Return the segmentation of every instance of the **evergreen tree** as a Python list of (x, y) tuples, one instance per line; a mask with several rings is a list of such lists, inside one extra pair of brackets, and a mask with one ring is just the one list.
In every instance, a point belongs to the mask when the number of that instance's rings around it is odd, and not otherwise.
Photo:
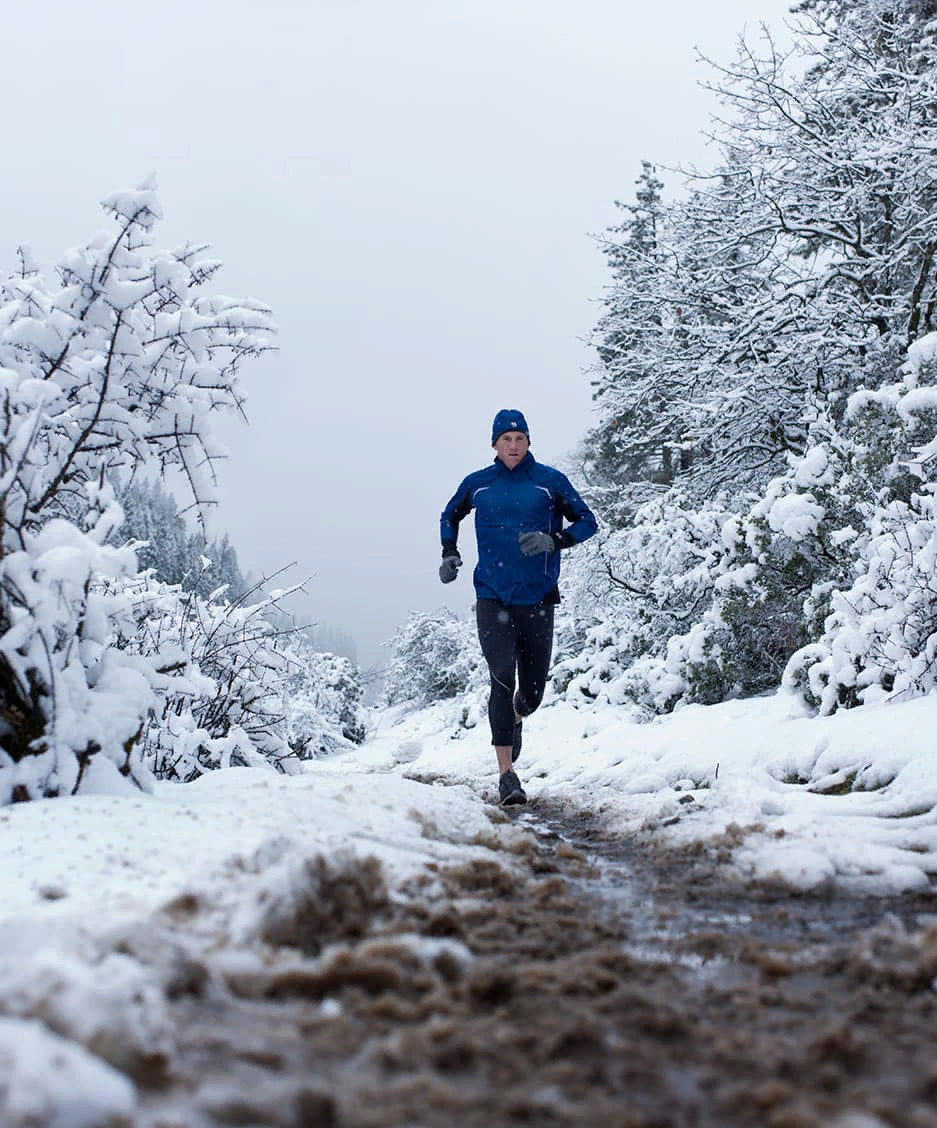
[(112, 539), (141, 542), (135, 549), (142, 569), (153, 569), (157, 579), (165, 583), (178, 585), (203, 597), (223, 588), (225, 600), (236, 601), (247, 592), (248, 586), (239, 568), (236, 552), (227, 534), (208, 543), (201, 529), (191, 531), (179, 511), (175, 498), (159, 481), (134, 480), (117, 490), (118, 499), (124, 511), (124, 523)]
[(357, 648), (353, 637), (346, 631), (341, 628), (317, 621), (316, 623), (307, 629), (306, 633), (314, 650), (321, 653), (327, 653), (345, 657), (353, 663), (357, 663)]
[[(721, 158), (713, 174), (692, 178), (686, 200), (655, 211), (652, 240), (645, 216), (653, 194), (648, 170), (609, 260), (613, 278), (597, 330), (599, 422), (583, 452), (585, 468), (600, 479), (593, 495), (614, 532), (595, 548), (608, 566), (608, 598), (571, 626), (568, 637), (586, 639), (591, 656), (563, 654), (570, 685), (593, 695), (604, 674), (618, 697), (665, 709), (682, 699), (710, 701), (775, 685), (790, 653), (818, 637), (830, 662), (808, 649), (798, 668), (825, 709), (849, 696), (849, 676), (921, 688), (926, 682), (896, 657), (900, 630), (914, 637), (912, 665), (931, 643), (924, 627), (931, 594), (918, 597), (924, 619), (907, 624), (896, 613), (869, 626), (876, 599), (888, 606), (886, 561), (930, 542), (928, 505), (913, 501), (917, 488), (899, 468), (892, 434), (857, 430), (850, 405), (890, 387), (908, 346), (934, 331), (937, 312), (937, 16), (925, 0), (804, 0), (792, 58), (782, 59), (770, 42), (760, 56), (742, 42), (737, 60), (713, 83), (729, 111), (720, 128)], [(921, 426), (924, 389), (916, 389), (899, 408)], [(862, 652), (861, 630), (878, 631), (879, 657)], [(876, 562), (864, 557), (867, 528), (879, 529)], [(681, 592), (689, 595), (693, 620), (676, 627)], [(634, 502), (669, 487), (673, 494), (634, 513)], [(870, 454), (878, 444), (892, 452), (884, 470)], [(839, 621), (824, 634), (823, 621), (833, 611)], [(618, 604), (623, 617), (611, 622), (607, 608)], [(924, 582), (909, 568), (907, 585)], [(577, 592), (570, 606), (589, 607)]]
[[(714, 85), (730, 112), (721, 137), (722, 161), (713, 174), (691, 180), (688, 201), (660, 211), (658, 190), (647, 165), (627, 222), (612, 232), (612, 282), (595, 339), (602, 368), (597, 384), (599, 423), (589, 443), (596, 474), (614, 485), (671, 483), (679, 472), (692, 471), (682, 488), (702, 500), (720, 490), (757, 490), (782, 469), (786, 454), (803, 454), (811, 421), (827, 413), (836, 421), (857, 386), (876, 387), (893, 372), (910, 341), (933, 327), (937, 299), (933, 223), (937, 179), (935, 175), (935, 27), (915, 4), (877, 0), (861, 5), (817, 1), (803, 6), (794, 62), (781, 58), (770, 43), (763, 58), (743, 43), (736, 64), (722, 68)], [(805, 75), (798, 74), (800, 57), (809, 60)]]
[(663, 185), (650, 162), (643, 161), (634, 205), (615, 201), (615, 206), (627, 216), (621, 223), (608, 229), (601, 243), (613, 280), (604, 297), (605, 311), (594, 330), (593, 341), (600, 360), (593, 383), (593, 396), (599, 407), (600, 421), (582, 444), (583, 471), (590, 487), (590, 496), (611, 522), (620, 523), (635, 506), (635, 493), (627, 487), (633, 482), (667, 482), (661, 459), (662, 439), (655, 421), (662, 393), (650, 358), (658, 354), (672, 327), (665, 323), (666, 307), (658, 298), (670, 264), (662, 243), (666, 219), (662, 196)]

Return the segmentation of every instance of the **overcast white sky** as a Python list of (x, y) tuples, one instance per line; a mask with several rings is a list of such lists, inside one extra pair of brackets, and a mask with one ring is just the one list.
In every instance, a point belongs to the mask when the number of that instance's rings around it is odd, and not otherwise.
[(244, 567), (257, 573), (297, 559), (296, 575), (315, 574), (302, 615), (349, 631), (365, 664), (384, 660), (380, 646), (411, 611), (471, 605), (470, 576), (445, 589), (437, 582), (439, 511), (464, 475), (488, 462), (490, 419), (500, 407), (518, 407), (527, 414), (537, 458), (561, 462), (590, 424), (589, 352), (584, 345), (605, 280), (603, 258), (589, 235), (616, 221), (613, 199), (631, 200), (642, 157), (666, 164), (712, 162), (702, 136), (715, 103), (696, 86), (707, 74), (695, 51), (728, 60), (738, 34), (765, 22), (783, 37), (784, 0), (674, 0), (664, 4), (593, 0), (308, 0), (302, 3), (193, 0), (149, 4), (51, 2), (17, 6), (4, 14), (4, 167), (0, 185), (0, 262), (11, 268), (16, 243), (29, 241), (44, 267), (105, 225), (96, 202), (156, 171), (166, 217), (158, 241), (205, 240), (226, 264), (217, 289), (271, 304), (280, 328), (279, 355), (245, 370), (251, 423), (222, 429), (230, 450), (218, 527), (230, 531)]

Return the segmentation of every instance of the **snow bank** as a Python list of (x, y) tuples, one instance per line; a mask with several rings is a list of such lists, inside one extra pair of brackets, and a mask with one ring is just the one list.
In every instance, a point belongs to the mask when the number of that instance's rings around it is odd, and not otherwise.
[(136, 1101), (134, 1083), (151, 1082), (171, 1066), (176, 1039), (169, 1000), (182, 991), (198, 991), (229, 964), (268, 965), (283, 944), (310, 953), (335, 940), (365, 934), (372, 910), (429, 862), (463, 861), (475, 838), (492, 832), (483, 802), (468, 787), (434, 788), (350, 761), (294, 778), (247, 767), (214, 772), (189, 785), (158, 784), (154, 795), (90, 796), (18, 804), (0, 810), (0, 851), (6, 860), (3, 904), (0, 913), (0, 1069), (0, 1123), (11, 1128), (36, 1124), (66, 1128), (115, 1128), (128, 1123)]
[[(886, 895), (927, 888), (937, 868), (937, 768), (931, 734), (937, 730), (937, 696), (858, 709), (823, 718), (805, 717), (791, 698), (782, 694), (709, 706), (692, 705), (647, 724), (636, 723), (623, 710), (603, 705), (580, 709), (558, 700), (525, 721), (524, 746), (518, 768), (530, 798), (600, 814), (610, 829), (626, 835), (652, 831), (656, 841), (673, 847), (723, 841), (728, 827), (735, 842), (731, 869), (740, 880), (770, 881), (800, 892), (835, 887), (842, 891)], [(439, 706), (401, 718), (390, 718), (357, 757), (359, 763), (470, 784), (493, 799), (497, 780), (484, 724), (473, 730), (459, 729), (454, 710)]]
[(0, 1017), (0, 1120), (6, 1128), (92, 1128), (129, 1128), (136, 1103), (134, 1087), (126, 1078), (80, 1047), (50, 1032), (39, 1022)]

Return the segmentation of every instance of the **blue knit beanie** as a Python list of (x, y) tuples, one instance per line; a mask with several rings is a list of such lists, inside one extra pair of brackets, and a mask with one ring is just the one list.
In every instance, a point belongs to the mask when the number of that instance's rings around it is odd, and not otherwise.
[(501, 409), (495, 416), (492, 427), (492, 446), (501, 435), (508, 431), (521, 431), (529, 438), (529, 429), (523, 414), (519, 411), (511, 409)]

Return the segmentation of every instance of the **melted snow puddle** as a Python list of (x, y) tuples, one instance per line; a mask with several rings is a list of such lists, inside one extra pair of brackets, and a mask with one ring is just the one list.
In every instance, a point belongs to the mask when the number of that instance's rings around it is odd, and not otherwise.
[(557, 812), (525, 811), (514, 819), (534, 834), (546, 850), (562, 842), (583, 854), (589, 867), (589, 876), (566, 876), (577, 893), (612, 918), (625, 922), (630, 937), (622, 949), (640, 961), (681, 966), (706, 978), (736, 962), (738, 944), (750, 941), (781, 952), (791, 965), (809, 965), (818, 952), (888, 920), (897, 920), (908, 932), (937, 923), (932, 899), (835, 896), (797, 896), (778, 890), (732, 889), (711, 880), (696, 886), (692, 866), (677, 863), (657, 864), (624, 840), (603, 833), (595, 824)]

